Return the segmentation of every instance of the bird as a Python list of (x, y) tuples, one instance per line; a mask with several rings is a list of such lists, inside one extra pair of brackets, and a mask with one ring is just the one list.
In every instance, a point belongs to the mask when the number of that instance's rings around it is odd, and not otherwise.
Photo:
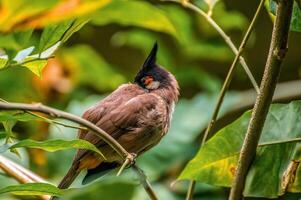
[[(139, 71), (136, 75), (133, 83), (123, 84), (105, 98), (94, 105), (84, 112), (82, 117), (98, 126), (109, 134), (130, 153), (139, 156), (156, 145), (168, 131), (175, 105), (178, 101), (179, 91), (178, 83), (174, 75), (156, 63), (158, 45), (156, 41)], [(90, 131), (86, 130), (79, 130), (78, 138), (88, 141), (96, 146), (103, 154), (106, 159), (91, 151), (82, 149), (78, 150), (73, 160), (70, 168), (57, 187), (64, 190), (69, 187), (82, 170), (86, 170), (87, 172), (83, 180), (83, 184), (88, 183), (90, 178), (96, 175), (100, 177), (109, 171), (120, 166), (124, 161), (110, 146)]]

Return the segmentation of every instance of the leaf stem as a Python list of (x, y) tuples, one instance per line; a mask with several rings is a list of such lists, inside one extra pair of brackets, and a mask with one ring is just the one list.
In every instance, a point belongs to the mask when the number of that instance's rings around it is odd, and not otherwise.
[[(74, 126), (67, 124), (64, 123), (56, 120), (50, 119), (38, 114), (32, 112), (26, 111), (24, 111), (24, 112), (34, 116), (40, 118), (44, 120), (48, 123), (52, 123), (66, 127), (76, 129), (85, 130), (89, 130), (85, 127), (77, 126)], [(0, 97), (0, 101), (3, 102), (8, 103), (7, 101), (1, 98)]]
[[(204, 17), (209, 24), (217, 31), (227, 44), (236, 56), (239, 52), (238, 50), (230, 38), (221, 28), (212, 18), (209, 11), (209, 14), (202, 10), (200, 8), (189, 2), (185, 2), (185, 7), (186, 7), (194, 11), (200, 15), (200, 16)], [(244, 59), (242, 56), (239, 56), (239, 59), (240, 63), (244, 69), (252, 84), (257, 93), (259, 93), (259, 88), (257, 83), (249, 68)], [(173, 2), (177, 3), (182, 4), (182, 1), (180, 0), (160, 0), (162, 1)]]
[(130, 155), (114, 138), (100, 128), (89, 121), (75, 115), (60, 110), (45, 106), (40, 103), (36, 104), (14, 103), (6, 103), (0, 102), (0, 109), (5, 110), (17, 110), (30, 111), (44, 113), (56, 118), (66, 119), (73, 122), (77, 123), (87, 128), (93, 132), (97, 134), (94, 134), (104, 141), (114, 149), (121, 157), (125, 159)]
[(32, 62), (42, 60), (47, 60), (51, 58), (53, 58), (56, 56), (49, 56), (51, 57), (41, 58), (39, 57), (31, 59), (32, 60), (27, 60), (23, 62), (19, 63), (15, 63), (11, 64), (5, 68), (17, 66), (19, 66)]
[(266, 64), (265, 69), (260, 88), (260, 92), (257, 96), (251, 119), (248, 127), (247, 132), (240, 154), (237, 169), (230, 193), (229, 200), (238, 200), (242, 199), (244, 186), (249, 167), (256, 154), (256, 150), (264, 124), (272, 99), (274, 92), (280, 73), (281, 65), (287, 51), (287, 45), (290, 23), (293, 5), (294, 0), (279, 0), (276, 14), (276, 18), (273, 30), (269, 53)]
[[(224, 82), (218, 98), (217, 103), (215, 107), (211, 118), (203, 136), (201, 144), (201, 148), (205, 143), (216, 121), (224, 99), (226, 92), (228, 89), (234, 73), (234, 70), (240, 58), (246, 44), (253, 29), (256, 21), (262, 8), (264, 5), (265, 0), (261, 0), (254, 15), (250, 24), (247, 30), (239, 47), (239, 49), (235, 57), (227, 74), (226, 78)], [(192, 200), (193, 196), (193, 191), (195, 186), (195, 182), (193, 179), (190, 183), (190, 185), (187, 193), (186, 200)]]
[(191, 181), (190, 181), (188, 190), (186, 196), (186, 200), (192, 200), (193, 198), (193, 194), (196, 183), (196, 182), (197, 181), (193, 180)]
[(143, 171), (135, 164), (133, 164), (132, 167), (132, 169), (136, 172), (140, 179), (140, 181), (142, 185), (147, 193), (151, 200), (159, 200), (151, 185), (147, 179), (147, 178)]

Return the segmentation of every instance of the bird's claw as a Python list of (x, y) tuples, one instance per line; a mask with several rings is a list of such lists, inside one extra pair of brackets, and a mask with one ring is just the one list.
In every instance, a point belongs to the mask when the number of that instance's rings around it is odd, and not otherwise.
[(129, 161), (130, 166), (131, 165), (135, 164), (137, 156), (137, 154), (135, 153), (130, 153), (126, 159), (130, 160)]
[(119, 170), (117, 174), (118, 177), (127, 166), (130, 166), (135, 164), (135, 160), (137, 156), (137, 154), (133, 153), (129, 153), (131, 154), (128, 154), (124, 162)]

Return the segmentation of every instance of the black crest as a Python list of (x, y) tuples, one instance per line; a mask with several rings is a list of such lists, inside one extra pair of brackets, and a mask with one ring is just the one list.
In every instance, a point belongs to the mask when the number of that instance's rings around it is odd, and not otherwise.
[(156, 63), (156, 58), (158, 47), (157, 43), (156, 41), (150, 53), (144, 63), (142, 67), (142, 68), (147, 70), (147, 68), (153, 67)]
[(167, 75), (166, 74), (165, 70), (161, 69), (156, 63), (156, 57), (158, 49), (158, 45), (156, 41), (153, 47), (140, 70), (137, 74), (134, 82), (138, 84), (143, 87), (144, 86), (142, 82), (141, 81), (142, 78), (146, 76), (151, 75), (156, 81), (160, 81), (166, 78)]

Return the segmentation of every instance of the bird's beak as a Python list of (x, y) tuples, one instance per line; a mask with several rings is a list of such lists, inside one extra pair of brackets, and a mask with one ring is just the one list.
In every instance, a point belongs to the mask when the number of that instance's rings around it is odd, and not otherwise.
[(156, 62), (156, 58), (158, 47), (157, 43), (156, 41), (150, 53), (144, 63), (142, 67), (142, 69), (147, 70), (149, 68), (154, 66)]

